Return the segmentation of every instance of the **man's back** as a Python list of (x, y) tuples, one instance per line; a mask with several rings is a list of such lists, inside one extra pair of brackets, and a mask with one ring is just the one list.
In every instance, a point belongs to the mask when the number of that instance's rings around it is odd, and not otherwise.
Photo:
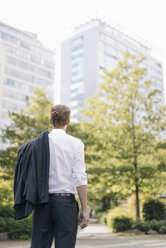
[(49, 136), (50, 158), (49, 184), (49, 193), (54, 193), (58, 192), (65, 193), (71, 193), (76, 194), (76, 186), (81, 185), (87, 184), (85, 169), (84, 156), (84, 146), (81, 140), (67, 134), (64, 130), (60, 129), (54, 129), (50, 132)]

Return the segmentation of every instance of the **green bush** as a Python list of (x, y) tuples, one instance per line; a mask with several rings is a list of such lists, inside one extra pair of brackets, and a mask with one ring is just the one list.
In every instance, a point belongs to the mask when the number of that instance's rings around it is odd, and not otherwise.
[(144, 202), (143, 207), (143, 217), (145, 221), (150, 220), (159, 220), (157, 221), (161, 220), (166, 219), (166, 209), (164, 204), (160, 201), (156, 199), (150, 199), (152, 198), (148, 199)]
[(113, 219), (117, 218), (116, 217), (120, 218), (123, 217), (121, 218), (127, 217), (131, 219), (132, 221), (132, 217), (129, 212), (125, 209), (118, 207), (115, 208), (110, 210), (109, 211), (107, 215), (107, 223), (110, 229), (111, 228), (112, 230), (113, 226)]
[(144, 222), (139, 221), (134, 223), (133, 222), (132, 229), (136, 229), (143, 232), (147, 233), (149, 230), (153, 230), (156, 231), (161, 234), (166, 234), (166, 220), (160, 221), (153, 220), (151, 221), (142, 221)]
[(160, 227), (159, 232), (161, 234), (166, 234), (166, 225), (164, 225)]
[(15, 220), (12, 218), (6, 218), (0, 217), (0, 232), (8, 232), (8, 235), (9, 239), (13, 240), (30, 239), (31, 237), (32, 222), (32, 218), (30, 217), (25, 219), (19, 220)]
[(129, 217), (124, 216), (120, 217), (117, 217), (113, 218), (112, 223), (112, 227), (114, 232), (118, 232), (123, 231), (130, 230), (132, 226), (132, 219)]
[(134, 223), (132, 227), (133, 229), (137, 229), (138, 230), (146, 233), (151, 229), (152, 229), (149, 222), (148, 221), (144, 222), (138, 221)]
[(7, 223), (5, 218), (1, 217), (0, 218), (0, 232), (6, 232), (7, 230)]
[(15, 220), (11, 218), (9, 218), (6, 220), (8, 224), (7, 232), (8, 230), (8, 235), (9, 239), (13, 240), (18, 239), (16, 240), (23, 239), (30, 239), (31, 235), (32, 228), (31, 221), (32, 223), (31, 218), (27, 218), (20, 220)]
[(159, 232), (161, 225), (163, 225), (163, 221), (159, 221), (153, 220), (151, 221), (149, 221), (149, 228), (152, 230)]
[(8, 218), (12, 217), (10, 218), (14, 218), (14, 210), (12, 206), (8, 205), (0, 205), (0, 217)]

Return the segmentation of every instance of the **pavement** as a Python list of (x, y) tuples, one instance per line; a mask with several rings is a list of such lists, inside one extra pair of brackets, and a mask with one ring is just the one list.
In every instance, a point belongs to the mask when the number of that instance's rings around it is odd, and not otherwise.
[[(110, 229), (107, 228), (107, 226), (101, 225), (95, 222), (91, 222), (87, 228), (80, 230), (79, 228), (77, 237), (76, 248), (166, 248), (166, 235), (142, 235), (133, 237), (121, 236), (117, 235), (119, 234), (112, 233)], [(0, 248), (29, 248), (30, 246), (30, 241), (7, 241), (3, 242), (0, 242)], [(54, 248), (54, 245), (51, 247)]]
[(118, 234), (112, 233), (110, 229), (107, 228), (107, 226), (103, 226), (99, 224), (90, 224), (87, 228), (78, 231), (78, 237), (76, 245), (76, 248), (166, 248), (166, 236), (164, 235), (141, 235), (133, 237), (129, 236), (131, 237), (119, 236)]

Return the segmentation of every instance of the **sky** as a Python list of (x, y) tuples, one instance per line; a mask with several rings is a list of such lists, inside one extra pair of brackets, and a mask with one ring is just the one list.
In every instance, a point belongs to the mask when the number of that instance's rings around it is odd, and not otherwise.
[[(39, 40), (46, 46), (53, 49), (61, 47), (60, 46), (61, 41), (69, 36), (73, 31), (74, 27), (91, 19), (97, 17), (102, 19), (107, 22), (119, 25), (129, 32), (147, 41), (151, 44), (153, 49), (152, 54), (162, 62), (164, 70), (164, 79), (166, 79), (166, 32), (165, 28), (166, 20), (166, 13), (165, 9), (166, 1), (162, 0), (58, 0), (0, 0), (0, 21), (1, 21), (20, 29), (38, 34)], [(57, 68), (57, 99), (59, 96), (59, 77), (58, 72), (59, 68)], [(59, 50), (56, 51), (59, 58)], [(165, 88), (165, 97), (166, 95), (166, 86)]]

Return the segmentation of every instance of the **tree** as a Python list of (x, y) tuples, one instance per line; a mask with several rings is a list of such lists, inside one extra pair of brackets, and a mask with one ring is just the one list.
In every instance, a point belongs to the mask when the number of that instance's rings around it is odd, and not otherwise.
[[(160, 171), (158, 169), (158, 164), (156, 142), (162, 138), (161, 132), (165, 131), (166, 123), (166, 108), (162, 102), (161, 92), (155, 88), (155, 80), (148, 78), (148, 73), (144, 63), (146, 58), (140, 54), (136, 55), (125, 52), (121, 60), (119, 60), (116, 68), (110, 72), (104, 71), (104, 80), (99, 88), (99, 92), (92, 97), (87, 102), (87, 107), (82, 113), (90, 119), (91, 128), (89, 132), (93, 133), (93, 137), (98, 142), (94, 145), (87, 148), (88, 152), (97, 158), (94, 162), (87, 165), (92, 176), (91, 181), (96, 187), (100, 187), (100, 191), (111, 194), (116, 194), (124, 196), (135, 191), (136, 203), (136, 218), (140, 219), (139, 198), (139, 191), (143, 192), (147, 187), (151, 191), (156, 192), (155, 188), (150, 187), (155, 181), (155, 185), (159, 190), (160, 178)], [(97, 171), (99, 173), (93, 173)]]
[(36, 137), (45, 130), (50, 130), (51, 126), (49, 122), (50, 109), (52, 105), (51, 101), (47, 96), (44, 88), (39, 88), (35, 87), (33, 94), (27, 102), (27, 108), (19, 113), (14, 112), (9, 114), (9, 118), (11, 119), (11, 125), (6, 128), (3, 132), (3, 136), (2, 137), (4, 142), (8, 143), (9, 145), (6, 150), (2, 151), (0, 154), (0, 160), (1, 170), (5, 171), (7, 175), (13, 177), (14, 171), (16, 164), (17, 156), (17, 152), (20, 146), (27, 141)]

